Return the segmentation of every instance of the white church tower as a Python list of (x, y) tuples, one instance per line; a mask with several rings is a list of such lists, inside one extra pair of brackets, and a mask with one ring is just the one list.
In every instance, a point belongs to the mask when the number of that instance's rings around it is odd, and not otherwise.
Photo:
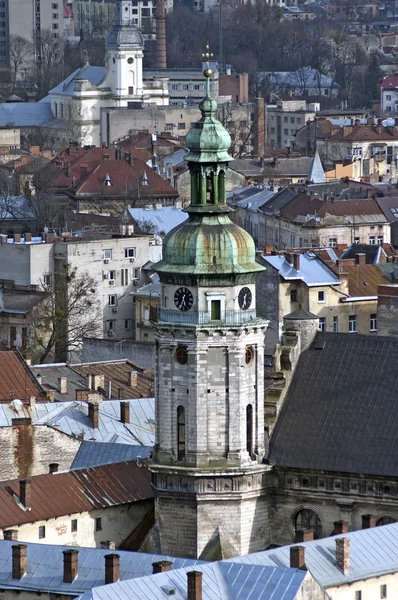
[(156, 444), (151, 467), (155, 497), (155, 511), (159, 536), (157, 550), (164, 554), (215, 559), (264, 549), (269, 542), (264, 480), (269, 467), (264, 464), (264, 335), (268, 322), (257, 317), (255, 302), (256, 277), (263, 268), (255, 262), (255, 245), (250, 235), (229, 219), (230, 208), (226, 205), (226, 173), (229, 160), (230, 136), (215, 116), (217, 106), (210, 96), (211, 69), (204, 70), (208, 92), (200, 106), (202, 118), (194, 124), (187, 137), (188, 153), (186, 157), (191, 175), (191, 204), (186, 210), (190, 218), (168, 234), (163, 242), (163, 260), (153, 266), (162, 283), (161, 308), (154, 324), (156, 332)]
[(116, 7), (116, 22), (106, 38), (106, 75), (99, 88), (109, 87), (121, 106), (125, 105), (126, 98), (142, 97), (143, 91), (143, 74), (142, 70), (144, 42), (142, 34), (133, 24), (132, 12), (133, 8), (131, 0), (118, 0)]

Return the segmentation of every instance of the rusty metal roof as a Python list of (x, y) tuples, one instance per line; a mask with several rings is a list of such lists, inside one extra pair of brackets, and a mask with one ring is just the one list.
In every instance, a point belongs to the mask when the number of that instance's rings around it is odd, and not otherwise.
[(348, 278), (348, 289), (351, 297), (362, 297), (377, 296), (378, 292), (377, 289), (378, 285), (385, 285), (391, 282), (389, 280), (377, 266), (378, 265), (370, 264), (346, 265), (343, 260), (339, 262), (339, 267), (334, 267), (334, 269), (337, 273), (341, 268), (343, 272), (338, 274), (341, 278), (345, 273)]
[(37, 400), (46, 401), (45, 395), (41, 387), (34, 378), (22, 357), (17, 351), (0, 351), (0, 402), (2, 403), (11, 401), (17, 399), (28, 401), (31, 396), (35, 396)]
[(139, 466), (134, 462), (124, 462), (68, 472), (40, 475), (31, 478), (31, 510), (26, 510), (19, 500), (19, 480), (13, 480), (0, 483), (0, 528), (4, 528), (51, 518), (129, 503), (151, 498), (153, 497), (150, 481), (150, 474), (144, 466)]

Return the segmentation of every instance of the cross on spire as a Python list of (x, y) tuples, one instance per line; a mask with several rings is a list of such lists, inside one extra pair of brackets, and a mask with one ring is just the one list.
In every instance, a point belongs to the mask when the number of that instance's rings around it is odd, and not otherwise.
[(204, 77), (205, 75), (206, 81), (206, 97), (210, 98), (210, 78), (213, 73), (210, 67), (210, 59), (213, 58), (213, 54), (209, 52), (209, 44), (207, 41), (206, 46), (206, 51), (202, 54), (202, 58), (205, 63), (206, 61), (206, 67), (203, 72)]

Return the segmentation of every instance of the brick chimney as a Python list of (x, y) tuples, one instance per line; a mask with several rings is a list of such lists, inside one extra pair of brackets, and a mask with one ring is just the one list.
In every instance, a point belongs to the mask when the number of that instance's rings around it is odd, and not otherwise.
[(152, 563), (153, 570), (153, 574), (156, 574), (164, 572), (171, 571), (173, 563), (171, 561), (163, 560)]
[(290, 568), (295, 568), (297, 569), (306, 570), (305, 557), (305, 546), (290, 546)]
[(55, 394), (54, 390), (47, 390), (45, 391), (46, 399), (50, 402), (54, 402), (55, 398)]
[(25, 243), (31, 242), (32, 240), (32, 234), (30, 233), (25, 233), (24, 235)]
[(265, 139), (266, 135), (265, 124), (265, 107), (264, 98), (258, 96), (255, 100), (254, 130), (254, 155), (259, 158), (264, 157), (265, 151)]
[(187, 600), (202, 600), (202, 571), (189, 571), (187, 574), (188, 586)]
[(13, 541), (18, 541), (18, 530), (14, 529), (10, 529), (8, 530), (4, 530), (3, 533), (4, 540)]
[(156, 68), (163, 69), (167, 67), (166, 42), (166, 25), (165, 2), (164, 0), (157, 0), (156, 7), (156, 13), (155, 17), (156, 23)]
[(49, 473), (54, 473), (58, 472), (59, 468), (59, 464), (57, 463), (50, 463), (49, 466)]
[(102, 390), (105, 386), (105, 378), (104, 374), (94, 374), (92, 378), (92, 389), (97, 390), (99, 389), (97, 388), (102, 388)]
[(292, 255), (293, 259), (293, 266), (298, 272), (300, 269), (300, 255), (299, 253), (295, 253)]
[(362, 529), (372, 528), (376, 526), (376, 521), (374, 515), (370, 514), (366, 514), (362, 515)]
[(99, 425), (99, 405), (96, 403), (89, 402), (88, 405), (88, 415), (91, 421), (93, 429), (98, 429)]
[(120, 578), (120, 554), (109, 554), (105, 556), (105, 584), (109, 584), (117, 582)]
[(130, 405), (129, 401), (124, 401), (120, 402), (120, 413), (121, 417), (120, 418), (122, 423), (127, 424), (131, 423), (130, 422)]
[(349, 529), (349, 524), (348, 522), (343, 520), (338, 520), (340, 521), (336, 521), (333, 523), (334, 527), (332, 535), (336, 535), (348, 533)]
[(341, 571), (345, 575), (349, 573), (350, 561), (350, 542), (349, 538), (344, 537), (342, 538), (336, 538), (335, 543), (336, 541), (336, 565)]
[(14, 243), (19, 243), (21, 240), (21, 236), (18, 232), (18, 234), (14, 234), (13, 237)]
[(358, 265), (365, 265), (366, 263), (366, 254), (364, 253), (356, 253), (355, 256), (355, 264)]
[(78, 572), (78, 558), (79, 550), (64, 550), (63, 553), (64, 556), (63, 561), (63, 583), (72, 583), (77, 576)]
[(101, 541), (100, 544), (101, 549), (106, 549), (115, 550), (116, 545), (115, 542), (116, 541), (108, 540), (104, 540), (106, 541)]
[(20, 502), (22, 503), (26, 510), (30, 510), (31, 508), (31, 481), (30, 479), (26, 479), (24, 480), (20, 480), (19, 484), (20, 490), (19, 494)]
[(298, 530), (296, 531), (295, 540), (296, 543), (300, 543), (304, 542), (313, 541), (314, 539), (314, 533), (313, 529), (301, 529), (303, 530)]
[(27, 545), (23, 544), (17, 545), (12, 545), (12, 579), (20, 579), (26, 574), (27, 568)]
[(59, 377), (58, 380), (59, 392), (62, 394), (67, 394), (67, 377), (63, 376), (64, 377)]

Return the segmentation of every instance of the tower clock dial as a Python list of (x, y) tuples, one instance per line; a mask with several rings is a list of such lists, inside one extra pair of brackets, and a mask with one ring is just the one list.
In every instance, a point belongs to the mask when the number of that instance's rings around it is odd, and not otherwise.
[(193, 303), (193, 297), (192, 293), (189, 289), (185, 287), (181, 287), (176, 290), (174, 297), (174, 303), (178, 309), (184, 311), (188, 311), (192, 307)]
[(239, 306), (242, 310), (247, 310), (251, 306), (252, 300), (252, 295), (251, 290), (247, 287), (243, 287), (240, 291), (238, 296), (238, 300)]

